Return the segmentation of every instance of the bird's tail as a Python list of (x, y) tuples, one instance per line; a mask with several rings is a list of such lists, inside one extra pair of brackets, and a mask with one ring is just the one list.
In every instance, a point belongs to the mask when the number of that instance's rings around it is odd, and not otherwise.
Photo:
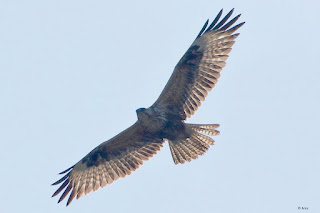
[(175, 140), (168, 140), (172, 156), (175, 164), (181, 163), (182, 165), (186, 161), (190, 161), (197, 158), (198, 156), (203, 154), (209, 149), (210, 145), (214, 145), (214, 140), (206, 135), (210, 135), (214, 136), (219, 134), (219, 130), (215, 130), (220, 126), (217, 124), (185, 124), (186, 132), (188, 133), (188, 137), (184, 138), (180, 138)]

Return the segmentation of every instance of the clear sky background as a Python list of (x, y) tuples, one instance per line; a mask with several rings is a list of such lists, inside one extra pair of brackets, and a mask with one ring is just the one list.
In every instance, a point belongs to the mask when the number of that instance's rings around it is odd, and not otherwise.
[[(274, 1), (215, 1), (211, 0), (155, 1), (84, 1), (78, 0), (34, 1), (4, 1), (0, 2), (0, 145), (1, 175), (0, 194), (1, 212), (138, 212), (200, 212), (239, 213), (304, 212), (297, 207), (307, 207), (309, 212), (320, 212), (320, 124), (320, 89), (319, 42), (320, 6), (318, 1)], [(240, 32), (218, 84), (189, 122), (198, 123), (220, 123), (221, 135), (214, 138), (216, 143), (204, 156), (183, 165), (174, 165), (167, 143), (160, 152), (129, 176), (75, 201), (67, 209), (64, 202), (56, 205), (58, 199), (50, 197), (57, 188), (49, 185), (59, 178), (57, 174), (75, 163), (100, 143), (114, 136), (136, 121), (135, 109), (150, 106), (159, 95), (178, 61), (197, 35), (207, 18), (213, 19), (222, 7), (225, 13), (235, 7), (235, 14), (242, 13), (239, 22), (246, 21)]]

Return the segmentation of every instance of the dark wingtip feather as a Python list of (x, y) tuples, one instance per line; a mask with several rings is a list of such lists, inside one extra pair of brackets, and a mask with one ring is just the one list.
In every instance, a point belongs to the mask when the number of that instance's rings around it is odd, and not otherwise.
[(227, 32), (230, 34), (234, 32), (238, 29), (243, 25), (246, 23), (244, 22), (240, 22), (242, 23), (238, 24), (231, 28), (226, 31)]
[(69, 184), (69, 180), (68, 179), (66, 180), (65, 181), (55, 192), (52, 196), (53, 197), (57, 195)]
[(70, 204), (75, 197), (77, 193), (76, 194), (77, 189), (76, 191), (74, 187), (70, 195), (66, 205), (67, 206)]
[(73, 168), (75, 166), (73, 166), (69, 168), (59, 173), (59, 174), (63, 174), (67, 172)]
[(240, 13), (239, 15), (238, 15), (231, 20), (222, 27), (219, 29), (224, 31), (225, 30), (227, 30), (231, 25), (232, 27), (232, 23), (233, 24), (238, 20), (241, 15)]
[(211, 30), (215, 30), (220, 28), (229, 18), (232, 14), (234, 10), (234, 8), (231, 10), (230, 10), (228, 14)]
[(200, 31), (196, 38), (200, 37), (206, 28), (209, 22), (209, 18), (205, 23), (201, 30)]
[(66, 197), (72, 188), (72, 184), (69, 184), (68, 186), (63, 193), (60, 198), (58, 202), (59, 203)]
[[(224, 31), (228, 29), (230, 27), (238, 20), (241, 15), (241, 14), (238, 15), (228, 22), (227, 22), (229, 18), (230, 18), (234, 11), (234, 8), (230, 10), (227, 15), (225, 15), (223, 19), (219, 22), (219, 20), (221, 17), (223, 10), (222, 8), (211, 24), (208, 27), (208, 20), (202, 28), (200, 32), (197, 37), (198, 38), (202, 36), (204, 34), (210, 31), (215, 30)], [(243, 25), (244, 23), (244, 22), (240, 24), (238, 25), (240, 25), (237, 29)], [(235, 27), (231, 28), (232, 29)]]
[(68, 173), (60, 179), (52, 184), (50, 185), (56, 185), (60, 183), (66, 179), (67, 177), (68, 179), (69, 174), (70, 176), (71, 171)]
[(222, 8), (220, 11), (213, 21), (210, 25), (205, 32), (207, 32), (211, 30), (219, 20), (222, 14), (223, 10)]

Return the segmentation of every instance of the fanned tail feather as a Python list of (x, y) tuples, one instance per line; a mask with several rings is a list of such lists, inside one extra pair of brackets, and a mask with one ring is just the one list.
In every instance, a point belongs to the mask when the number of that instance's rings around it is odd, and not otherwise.
[(182, 139), (180, 138), (176, 140), (168, 141), (173, 159), (175, 164), (181, 163), (182, 165), (186, 161), (192, 161), (190, 160), (195, 159), (200, 155), (202, 155), (209, 149), (210, 145), (214, 145), (214, 140), (206, 135), (210, 135), (214, 136), (219, 134), (219, 130), (214, 129), (220, 126), (217, 124), (209, 124), (207, 125), (203, 124), (197, 125), (199, 124), (185, 124), (185, 126), (190, 135), (189, 137)]

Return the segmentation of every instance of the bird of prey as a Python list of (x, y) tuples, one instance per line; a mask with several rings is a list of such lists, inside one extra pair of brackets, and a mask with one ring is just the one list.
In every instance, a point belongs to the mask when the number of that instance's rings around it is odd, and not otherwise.
[(54, 197), (64, 190), (58, 202), (62, 201), (71, 191), (67, 204), (68, 206), (75, 197), (80, 198), (83, 194), (87, 194), (111, 183), (119, 178), (129, 175), (147, 160), (159, 151), (165, 141), (168, 141), (174, 163), (177, 164), (192, 160), (205, 153), (215, 141), (207, 135), (215, 136), (219, 134), (218, 124), (189, 124), (185, 122), (198, 108), (209, 92), (216, 84), (222, 69), (226, 64), (229, 52), (239, 34), (235, 33), (245, 22), (232, 26), (240, 18), (240, 14), (229, 20), (233, 12), (233, 8), (221, 21), (222, 9), (208, 27), (208, 19), (193, 43), (177, 64), (163, 91), (153, 105), (148, 108), (140, 108), (136, 110), (137, 120), (133, 125), (109, 140), (99, 145), (73, 166), (60, 173), (65, 175), (52, 185), (62, 184), (53, 195)]

